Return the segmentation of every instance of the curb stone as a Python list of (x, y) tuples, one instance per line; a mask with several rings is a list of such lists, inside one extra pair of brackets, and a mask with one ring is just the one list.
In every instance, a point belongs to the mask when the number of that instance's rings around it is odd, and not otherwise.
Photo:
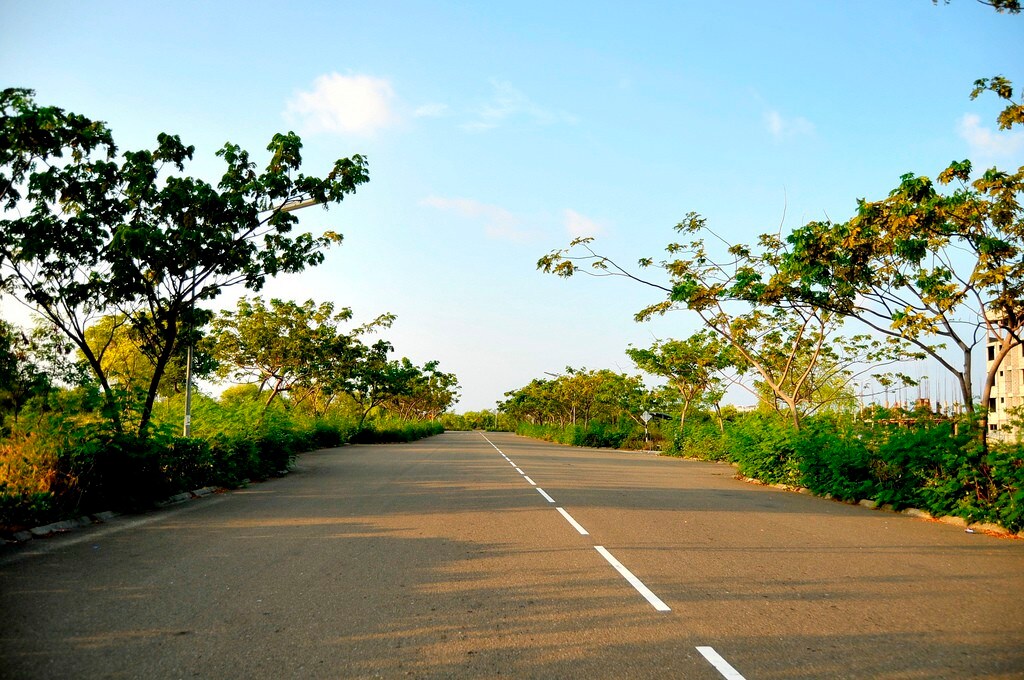
[(66, 532), (78, 528), (91, 525), (92, 521), (88, 516), (76, 519), (64, 520), (39, 527), (35, 527), (29, 530), (32, 536), (41, 537), (48, 536), (57, 533)]
[(193, 498), (193, 494), (190, 492), (185, 492), (173, 496), (163, 501), (156, 502), (156, 507), (163, 507), (184, 502)]
[(1008, 530), (998, 524), (990, 523), (973, 523), (968, 526), (968, 529), (978, 532), (1001, 535), (999, 536), (1012, 536), (1013, 534)]
[[(24, 543), (35, 538), (43, 538), (99, 523), (104, 523), (112, 520), (122, 514), (114, 511), (104, 511), (74, 519), (64, 520), (14, 533), (6, 542)], [(162, 508), (184, 502), (192, 499), (210, 495), (218, 491), (219, 487), (204, 487), (195, 491), (181, 493), (159, 502), (155, 503), (155, 507)], [(0, 538), (0, 544), (6, 541)]]
[[(906, 508), (897, 512), (892, 504), (880, 504), (876, 501), (868, 498), (848, 502), (851, 504), (886, 512), (901, 514), (918, 519), (936, 521), (955, 526), (969, 529), (970, 534), (976, 532), (999, 537), (1018, 538), (1024, 538), (1024, 531), (1015, 533), (997, 524), (980, 522), (972, 523), (962, 518), (954, 516), (948, 516), (936, 517), (927, 511), (915, 508)], [(783, 484), (769, 484), (760, 480), (736, 474), (734, 478), (747, 483), (816, 496), (813, 492), (804, 487), (795, 487)], [(839, 502), (848, 503), (836, 499), (829, 494), (825, 494), (817, 497)]]

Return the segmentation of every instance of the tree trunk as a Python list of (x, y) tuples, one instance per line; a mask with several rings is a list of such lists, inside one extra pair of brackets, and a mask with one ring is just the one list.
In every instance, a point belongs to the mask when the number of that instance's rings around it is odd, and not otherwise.
[(142, 410), (137, 434), (139, 438), (144, 438), (151, 420), (153, 409), (158, 392), (160, 382), (172, 355), (177, 336), (177, 328), (176, 323), (169, 330), (169, 336), (154, 366), (153, 374)]
[[(974, 413), (972, 375), (971, 371), (972, 355), (971, 348), (966, 347), (962, 347), (964, 355), (964, 369), (957, 376), (959, 380), (961, 391), (961, 395), (963, 399), (966, 413)], [(982, 405), (983, 410), (987, 408), (987, 401), (983, 400)]]
[(104, 398), (107, 415), (111, 420), (114, 426), (115, 432), (119, 434), (123, 433), (123, 425), (119, 405), (113, 390), (108, 381), (100, 362), (86, 342), (83, 335), (80, 343), (77, 338), (72, 336), (72, 340), (82, 352), (100, 383)]

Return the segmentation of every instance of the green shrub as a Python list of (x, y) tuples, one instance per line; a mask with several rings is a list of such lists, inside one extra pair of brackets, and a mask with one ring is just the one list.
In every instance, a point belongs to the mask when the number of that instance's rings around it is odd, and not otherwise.
[(875, 491), (875, 483), (871, 473), (871, 455), (863, 440), (852, 429), (841, 429), (831, 421), (821, 418), (808, 421), (803, 429), (793, 439), (794, 452), (801, 475), (801, 483), (816, 493), (823, 495), (828, 494), (838, 499), (849, 501), (871, 497)]
[(208, 441), (214, 472), (212, 483), (216, 485), (231, 488), (237, 487), (246, 479), (250, 479), (253, 475), (252, 471), (257, 467), (256, 462), (259, 456), (256, 442), (250, 438), (232, 437), (225, 435), (217, 435)]
[(667, 434), (667, 444), (662, 450), (663, 455), (679, 456), (704, 460), (725, 460), (729, 457), (725, 438), (720, 429), (718, 423), (709, 417), (691, 417), (680, 431), (677, 420), (662, 424), (662, 428)]
[(215, 477), (214, 459), (209, 444), (205, 441), (200, 439), (173, 437), (160, 452), (160, 469), (170, 487), (176, 492), (187, 491), (212, 484)]
[(62, 506), (68, 509), (73, 507), (75, 513), (85, 513), (108, 509), (127, 510), (139, 509), (170, 494), (174, 489), (161, 472), (161, 442), (151, 439), (141, 439), (133, 435), (100, 431), (92, 431), (68, 441), (58, 454), (57, 471), (64, 477), (75, 481), (74, 488), (62, 496)]
[(58, 510), (55, 495), (51, 491), (37, 492), (21, 492), (11, 491), (0, 482), (0, 532), (11, 532), (42, 525), (59, 518), (60, 514)]
[(912, 506), (943, 514), (952, 510), (963, 496), (964, 486), (972, 477), (970, 469), (979, 462), (961, 437), (953, 437), (951, 424), (944, 424), (932, 427), (902, 428), (891, 431), (880, 444), (871, 462), (871, 469), (876, 485), (875, 500), (899, 508)]
[(444, 427), (440, 422), (434, 421), (370, 421), (352, 435), (351, 443), (366, 444), (397, 443), (409, 442), (445, 432)]
[(626, 421), (615, 424), (593, 421), (588, 424), (569, 425), (564, 427), (550, 424), (538, 425), (520, 423), (516, 429), (516, 433), (527, 437), (574, 446), (584, 446), (598, 448), (642, 448), (644, 439), (643, 428)]
[(998, 522), (1003, 526), (1013, 531), (1024, 531), (1024, 445), (1016, 445), (994, 447), (987, 457), (986, 462), (992, 485), (992, 492), (986, 518)]
[(726, 432), (726, 446), (730, 460), (737, 463), (741, 474), (767, 483), (800, 484), (802, 478), (795, 450), (795, 443), (798, 432), (792, 425), (775, 416), (754, 412), (737, 419)]

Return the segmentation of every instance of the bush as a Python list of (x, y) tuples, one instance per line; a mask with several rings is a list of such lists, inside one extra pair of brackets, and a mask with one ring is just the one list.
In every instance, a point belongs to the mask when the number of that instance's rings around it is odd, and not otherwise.
[(524, 436), (567, 445), (600, 448), (642, 448), (644, 439), (643, 428), (626, 421), (615, 424), (593, 421), (585, 425), (578, 424), (563, 427), (551, 424), (539, 425), (520, 423), (516, 429), (516, 433)]
[(871, 473), (871, 455), (863, 440), (852, 429), (841, 429), (832, 422), (823, 418), (809, 421), (804, 429), (793, 440), (794, 452), (801, 475), (801, 484), (822, 495), (827, 494), (841, 500), (850, 501), (872, 497), (875, 491), (875, 482)]
[(738, 464), (740, 473), (748, 477), (769, 483), (800, 484), (802, 479), (796, 452), (796, 439), (799, 431), (779, 417), (754, 412), (737, 419), (726, 432), (725, 444), (729, 460)]
[(677, 421), (661, 424), (668, 438), (667, 443), (663, 450), (663, 455), (679, 456), (704, 460), (728, 460), (728, 452), (726, 442), (717, 422), (709, 417), (699, 415), (688, 419), (684, 427), (680, 429)]
[(248, 479), (265, 479), (289, 468), (298, 454), (320, 448), (336, 447), (354, 439), (366, 442), (405, 442), (444, 432), (442, 424), (435, 422), (370, 421), (359, 431), (353, 422), (342, 418), (322, 419), (276, 407), (265, 410), (262, 404), (239, 393), (222, 402), (198, 395), (193, 403), (193, 438), (175, 437), (183, 417), (183, 403), (177, 398), (160, 403), (148, 438), (113, 432), (109, 425), (95, 414), (38, 414), (33, 420), (23, 419), (16, 431), (0, 441), (0, 530), (5, 532), (108, 509), (138, 510), (175, 494), (205, 486), (237, 487)]
[(58, 512), (56, 492), (60, 486), (55, 464), (56, 456), (52, 443), (36, 433), (20, 433), (0, 443), (0, 530), (13, 531), (45, 523), (57, 518)]
[(44, 492), (22, 492), (12, 491), (0, 483), (0, 533), (6, 532), (13, 533), (28, 528), (45, 524), (59, 517), (54, 494), (48, 491)]
[(878, 502), (890, 504), (897, 508), (914, 506), (939, 514), (945, 514), (954, 509), (964, 492), (964, 483), (971, 479), (970, 468), (977, 468), (980, 461), (970, 453), (969, 442), (961, 437), (954, 437), (951, 425), (945, 424), (932, 427), (894, 429), (880, 444), (870, 464), (876, 484), (875, 498)]
[(372, 421), (366, 424), (352, 435), (351, 442), (361, 444), (399, 443), (408, 442), (443, 433), (444, 427), (440, 422), (432, 421)]
[(995, 447), (989, 454), (986, 461), (993, 489), (985, 518), (998, 522), (1008, 529), (1015, 531), (1024, 530), (1024, 445), (1018, 444), (1011, 446)]

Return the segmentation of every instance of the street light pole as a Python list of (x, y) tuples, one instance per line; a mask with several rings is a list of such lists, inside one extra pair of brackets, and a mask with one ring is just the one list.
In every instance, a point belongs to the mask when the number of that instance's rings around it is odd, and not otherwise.
[(193, 347), (191, 341), (187, 350), (185, 398), (185, 410), (183, 430), (183, 438), (189, 438), (191, 430), (191, 388), (192, 379)]
[[(187, 351), (187, 355), (185, 395), (185, 410), (183, 426), (183, 437), (188, 438), (191, 432), (191, 407), (192, 385), (193, 353), (193, 345), (190, 341)], [(318, 204), (320, 201), (312, 198), (308, 199), (285, 202), (276, 212), (290, 212)], [(193, 297), (192, 303), (194, 312), (195, 280), (195, 274), (193, 269), (193, 284), (190, 290)]]

